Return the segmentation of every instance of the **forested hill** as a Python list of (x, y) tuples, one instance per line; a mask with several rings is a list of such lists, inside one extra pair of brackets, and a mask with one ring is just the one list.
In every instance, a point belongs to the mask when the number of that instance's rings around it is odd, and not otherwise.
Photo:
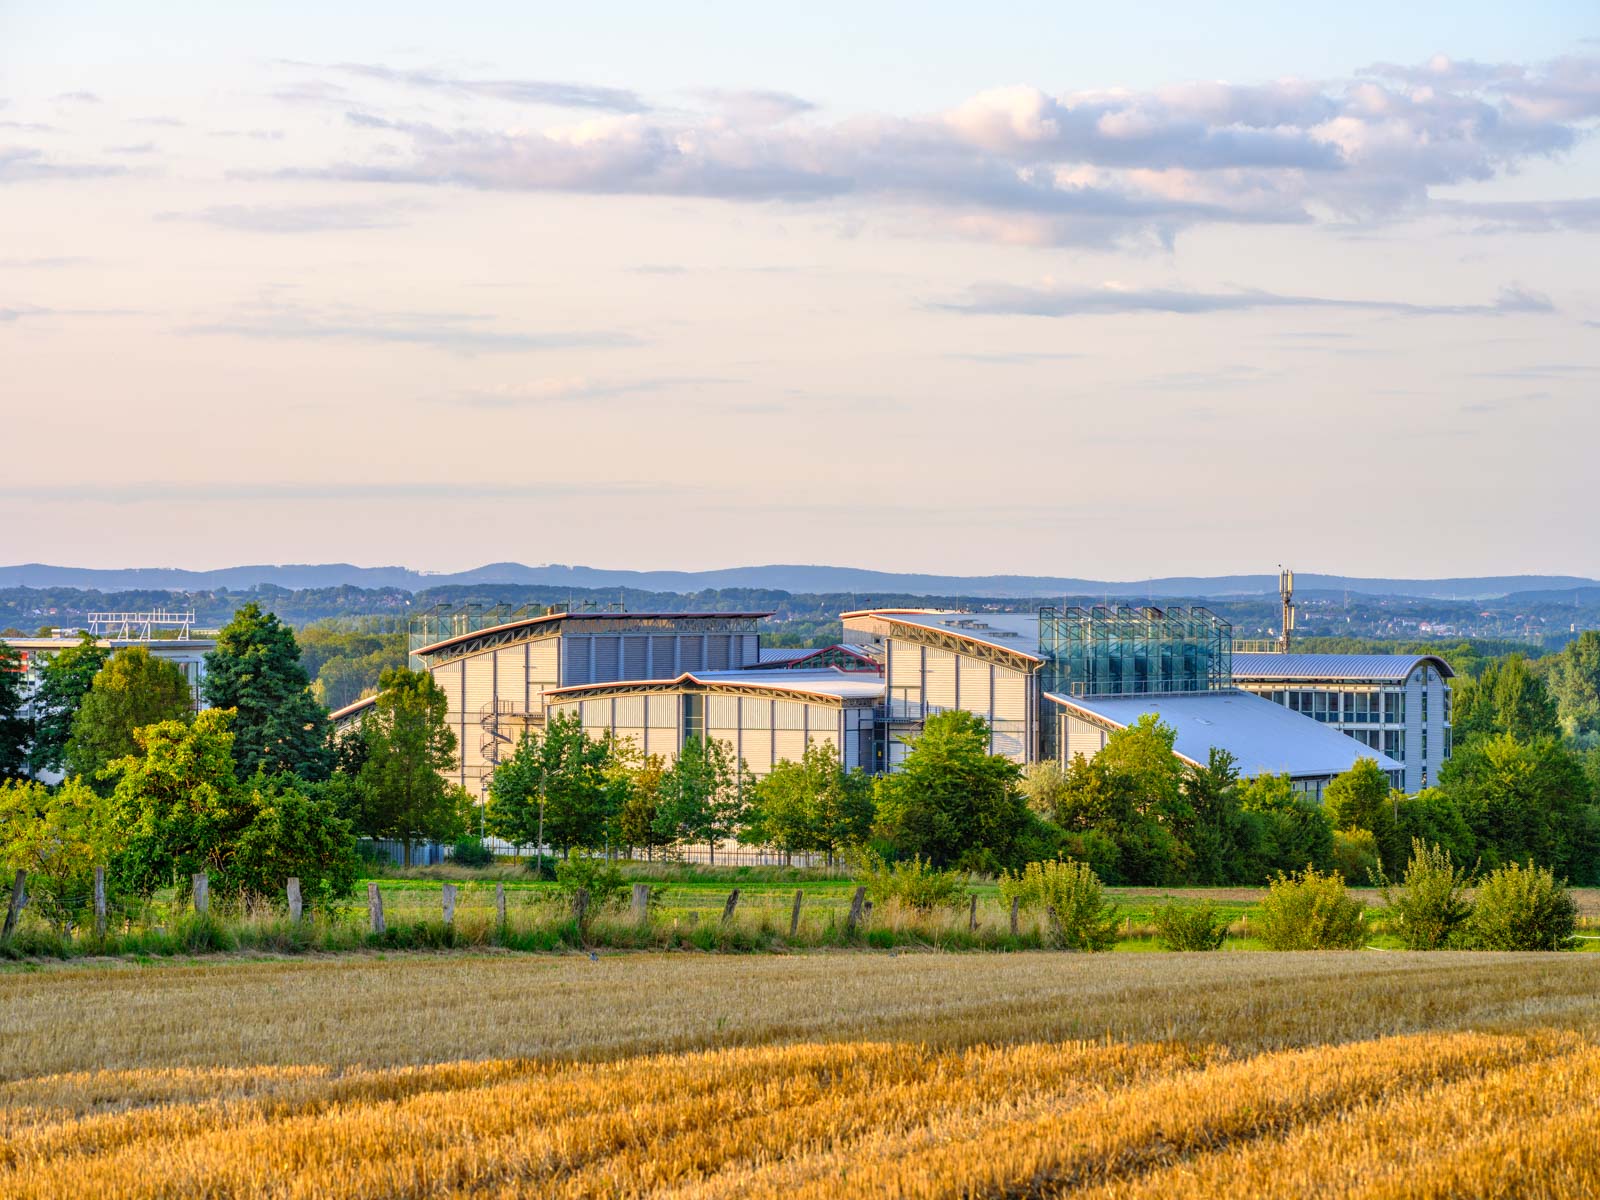
[[(794, 593), (904, 595), (925, 599), (931, 596), (1038, 599), (1078, 596), (1120, 600), (1169, 600), (1181, 597), (1212, 599), (1276, 594), (1276, 574), (1152, 578), (1130, 582), (1042, 576), (965, 576), (896, 573), (856, 568), (810, 565), (763, 565), (694, 572), (613, 570), (580, 566), (497, 563), (453, 574), (426, 573), (400, 567), (359, 567), (347, 564), (241, 566), (209, 571), (149, 568), (107, 570), (28, 564), (0, 568), (0, 588), (205, 591), (224, 589), (236, 592), (266, 586), (296, 590), (321, 590), (345, 587), (412, 592), (451, 586), (512, 586), (586, 591), (624, 589), (680, 594), (751, 589)], [(1343, 593), (1467, 600), (1506, 596), (1511, 593), (1571, 593), (1573, 589), (1600, 587), (1594, 580), (1564, 576), (1492, 576), (1425, 580), (1347, 577), (1306, 572), (1296, 577), (1302, 595)]]

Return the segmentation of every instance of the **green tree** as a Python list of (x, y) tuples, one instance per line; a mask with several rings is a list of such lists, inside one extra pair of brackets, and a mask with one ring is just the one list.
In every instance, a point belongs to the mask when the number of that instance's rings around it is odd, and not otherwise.
[(1175, 731), (1150, 714), (1112, 734), (1096, 757), (1075, 756), (1058, 787), (1052, 786), (1052, 818), (1064, 832), (1067, 852), (1090, 864), (1109, 881), (1122, 884), (1169, 885), (1183, 882), (1191, 869), (1192, 851), (1185, 838), (1195, 826), (1196, 816), (1183, 762), (1174, 755)]
[(609, 742), (589, 738), (577, 714), (560, 714), (551, 718), (543, 731), (527, 728), (510, 758), (499, 765), (492, 780), (486, 822), (493, 833), (517, 845), (537, 844), (542, 830), (543, 843), (570, 852), (573, 848), (590, 849), (602, 847), (624, 800), (618, 777), (609, 771), (614, 753)]
[(117, 761), (109, 768), (116, 779), (112, 800), (115, 821), (124, 841), (111, 874), (144, 894), (204, 870), (220, 895), (279, 897), (288, 877), (300, 877), (304, 891), (321, 896), (347, 895), (357, 873), (353, 834), (326, 800), (305, 795), (298, 781), (287, 775), (271, 778), (260, 774), (242, 784), (236, 775), (229, 711), (213, 709), (200, 713), (193, 722), (167, 721), (141, 728), (134, 733), (139, 752)]
[(1549, 687), (1556, 704), (1559, 723), (1566, 736), (1575, 737), (1600, 732), (1600, 632), (1587, 630), (1563, 648), (1560, 654), (1549, 660)]
[(1507, 734), (1522, 742), (1556, 736), (1560, 733), (1556, 704), (1543, 680), (1531, 670), (1528, 662), (1521, 654), (1513, 654), (1486, 667), (1476, 681), (1458, 680), (1453, 689), (1453, 736), (1457, 747), (1477, 739)]
[(107, 801), (79, 779), (69, 778), (56, 788), (25, 780), (0, 781), (0, 864), (8, 881), (18, 868), (28, 873), (27, 888), (31, 903), (59, 930), (66, 933), (91, 907), (94, 867), (106, 865), (116, 842), (116, 826), (109, 813)]
[(241, 776), (288, 771), (310, 782), (326, 779), (331, 767), (330, 728), (325, 710), (312, 695), (293, 631), (272, 613), (265, 613), (252, 601), (239, 609), (219, 633), (216, 649), (206, 655), (203, 695), (211, 707), (235, 710), (234, 751)]
[(690, 736), (662, 780), (656, 826), (658, 834), (675, 842), (706, 843), (712, 863), (718, 843), (732, 836), (743, 824), (742, 774), (724, 741)]
[(989, 754), (989, 729), (981, 718), (961, 710), (950, 710), (928, 718), (921, 734), (909, 742), (909, 750), (898, 773), (878, 777), (875, 833), (888, 841), (900, 857), (921, 856), (937, 867), (958, 866), (991, 869), (1015, 863), (1021, 834), (1028, 826), (1028, 808), (1018, 788), (1021, 768), (1006, 757)]
[(1361, 758), (1348, 770), (1332, 779), (1324, 790), (1324, 808), (1336, 831), (1364, 830), (1370, 833), (1383, 870), (1397, 874), (1404, 866), (1404, 841), (1398, 836), (1396, 821), (1400, 794), (1391, 787), (1388, 778), (1373, 758)]
[(361, 733), (367, 755), (358, 777), (362, 810), (357, 828), (369, 837), (402, 840), (406, 866), (410, 865), (415, 841), (450, 841), (465, 832), (470, 799), (460, 787), (448, 784), (443, 773), (455, 768), (457, 740), (447, 723), (448, 699), (429, 673), (400, 667), (382, 673), (379, 692), (371, 712), (364, 718)]
[(192, 690), (181, 669), (172, 662), (152, 655), (144, 646), (132, 646), (116, 652), (96, 674), (73, 719), (64, 757), (71, 773), (93, 781), (113, 762), (139, 752), (136, 731), (145, 726), (171, 721), (189, 721), (193, 710)]
[(1239, 776), (1235, 759), (1228, 751), (1212, 748), (1206, 766), (1191, 766), (1183, 773), (1183, 794), (1192, 815), (1187, 832), (1191, 855), (1188, 882), (1203, 886), (1219, 886), (1239, 882), (1244, 878), (1248, 861), (1255, 851), (1258, 834), (1256, 825), (1245, 817), (1241, 806)]
[(38, 683), (30, 702), (34, 723), (29, 760), (30, 770), (36, 774), (60, 770), (66, 761), (67, 745), (78, 708), (110, 656), (110, 651), (98, 645), (91, 635), (84, 633), (79, 642), (51, 656), (41, 669)]
[(670, 845), (671, 839), (658, 831), (657, 820), (661, 802), (662, 787), (667, 771), (666, 761), (659, 753), (642, 756), (637, 762), (623, 762), (620, 767), (625, 773), (625, 787), (622, 804), (617, 816), (617, 840), (620, 845), (632, 849), (644, 848), (648, 857), (653, 857), (654, 851)]
[(25, 777), (31, 733), (29, 721), (24, 714), (23, 667), (20, 653), (8, 644), (0, 642), (0, 780)]
[(807, 744), (800, 762), (782, 760), (753, 788), (742, 841), (769, 845), (788, 854), (799, 852), (824, 852), (831, 859), (843, 849), (863, 844), (870, 835), (874, 813), (870, 781), (859, 771), (844, 771), (833, 743), (818, 741)]
[(1517, 861), (1534, 861), (1584, 887), (1600, 881), (1600, 814), (1596, 810), (1581, 756), (1551, 737), (1521, 742), (1509, 732), (1476, 740), (1459, 749), (1441, 770), (1438, 790), (1457, 806), (1472, 835), (1486, 871)]
[(1254, 855), (1239, 882), (1254, 884), (1268, 883), (1275, 875), (1310, 868), (1327, 869), (1333, 862), (1333, 827), (1324, 809), (1295, 788), (1287, 775), (1263, 775), (1250, 780), (1240, 790), (1241, 809), (1247, 817), (1255, 820), (1257, 837)]

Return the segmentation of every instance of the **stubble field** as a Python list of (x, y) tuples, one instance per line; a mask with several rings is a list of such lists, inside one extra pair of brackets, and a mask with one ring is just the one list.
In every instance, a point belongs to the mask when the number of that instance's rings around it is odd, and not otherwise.
[(0, 972), (0, 1194), (8, 1197), (601, 1195), (762, 1196), (1594, 1195), (1600, 1188), (1600, 955), (1366, 954), (1058, 955), (561, 956), (372, 956), (162, 965), (79, 965)]

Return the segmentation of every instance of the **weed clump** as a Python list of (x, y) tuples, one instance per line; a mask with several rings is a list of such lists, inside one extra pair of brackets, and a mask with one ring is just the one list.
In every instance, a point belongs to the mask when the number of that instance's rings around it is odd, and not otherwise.
[(1066, 948), (1088, 951), (1110, 950), (1117, 940), (1118, 909), (1105, 897), (1103, 884), (1090, 866), (1069, 859), (1028, 863), (1020, 875), (1003, 872), (999, 882), (1001, 896), (1009, 901), (1015, 899), (1021, 908), (1042, 908), (1050, 915), (1053, 938)]
[(1394, 916), (1394, 928), (1408, 950), (1437, 950), (1461, 944), (1465, 925), (1473, 910), (1467, 898), (1468, 872), (1456, 867), (1449, 852), (1436, 844), (1427, 844), (1413, 838), (1412, 852), (1401, 887), (1395, 888), (1385, 881), (1379, 889), (1384, 903)]
[(1281, 871), (1270, 884), (1260, 910), (1260, 930), (1262, 939), (1270, 950), (1360, 949), (1366, 944), (1367, 931), (1364, 919), (1364, 904), (1350, 896), (1341, 875), (1333, 872), (1323, 874), (1308, 866), (1304, 872), (1286, 876)]
[(1159, 941), (1164, 949), (1174, 951), (1212, 951), (1220, 948), (1226, 935), (1227, 921), (1212, 902), (1206, 901), (1198, 905), (1166, 904), (1154, 911), (1154, 923)]
[(1524, 950), (1552, 951), (1573, 948), (1577, 914), (1576, 904), (1563, 882), (1556, 879), (1551, 869), (1534, 866), (1531, 862), (1525, 867), (1513, 862), (1481, 879), (1465, 927), (1468, 942), (1476, 949), (1509, 951)]

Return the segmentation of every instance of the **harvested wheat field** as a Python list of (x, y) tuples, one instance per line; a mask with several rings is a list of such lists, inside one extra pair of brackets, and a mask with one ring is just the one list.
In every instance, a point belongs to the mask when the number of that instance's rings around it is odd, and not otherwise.
[(0, 1196), (305, 1196), (1225, 1196), (1600, 1195), (1600, 955), (1371, 954), (813, 956), (411, 957), (67, 967), (0, 973)]

